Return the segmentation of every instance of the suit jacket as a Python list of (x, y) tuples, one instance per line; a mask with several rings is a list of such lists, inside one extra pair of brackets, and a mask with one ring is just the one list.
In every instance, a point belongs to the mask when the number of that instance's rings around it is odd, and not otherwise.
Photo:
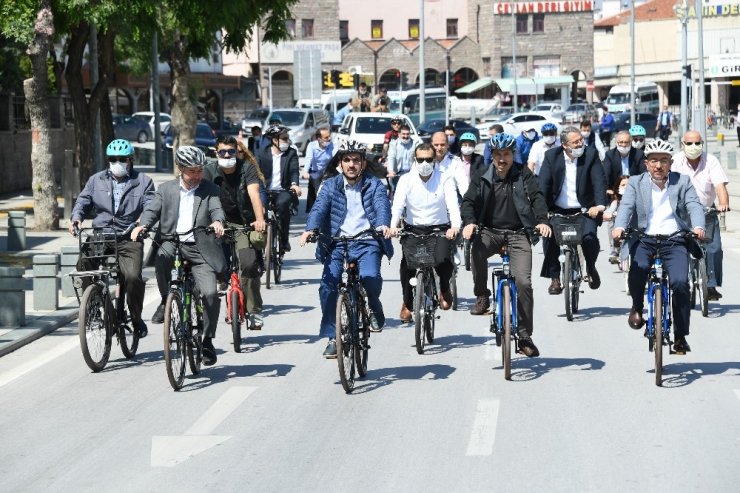
[[(586, 147), (583, 155), (577, 160), (576, 185), (577, 198), (582, 208), (588, 208), (601, 205), (607, 207), (606, 186), (606, 180), (603, 168), (597, 152), (593, 147)], [(539, 175), (539, 183), (549, 210), (553, 210), (557, 198), (563, 186), (565, 179), (565, 160), (563, 147), (559, 146), (546, 151)]]
[[(625, 229), (630, 226), (643, 230), (647, 227), (647, 222), (652, 204), (651, 178), (648, 172), (631, 177), (618, 209), (614, 227)], [(680, 229), (689, 230), (695, 227), (705, 228), (705, 218), (703, 208), (688, 176), (672, 172), (668, 176), (668, 191), (670, 203)]]
[[(158, 220), (160, 224), (159, 229), (160, 233), (169, 234), (176, 232), (179, 213), (180, 191), (180, 179), (176, 178), (161, 185), (156, 191), (154, 199), (150, 202), (141, 217), (140, 224), (150, 229)], [(193, 215), (194, 221), (192, 227), (206, 227), (215, 221), (220, 221), (225, 224), (225, 215), (222, 209), (220, 199), (220, 187), (207, 180), (202, 180), (195, 193)], [(195, 233), (195, 240), (201, 254), (210, 266), (218, 273), (223, 272), (226, 266), (221, 242), (212, 234), (208, 234), (201, 230)]]
[[(281, 170), (280, 174), (281, 178), (281, 187), (285, 190), (289, 190), (292, 183), (299, 184), (299, 160), (297, 152), (292, 146), (288, 150), (282, 153), (280, 162)], [(266, 188), (270, 190), (273, 173), (273, 161), (272, 146), (268, 146), (261, 148), (257, 157), (259, 165), (265, 178), (266, 184)]]
[[(612, 188), (622, 174), (621, 155), (616, 148), (606, 151), (604, 162), (604, 168), (607, 180), (607, 189), (612, 190)], [(644, 151), (631, 147), (628, 157), (629, 176), (637, 175), (646, 172)]]

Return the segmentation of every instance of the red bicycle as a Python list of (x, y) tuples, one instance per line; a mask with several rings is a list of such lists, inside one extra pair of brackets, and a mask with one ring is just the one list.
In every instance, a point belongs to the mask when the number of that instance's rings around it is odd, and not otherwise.
[(231, 273), (230, 276), (228, 289), (226, 294), (227, 310), (225, 322), (231, 324), (234, 350), (238, 353), (241, 351), (241, 328), (243, 323), (248, 320), (249, 313), (247, 312), (244, 294), (241, 287), (240, 276), (241, 269), (236, 244), (237, 237), (242, 234), (247, 235), (255, 229), (251, 226), (246, 226), (238, 228), (233, 227), (225, 228), (223, 237), (229, 246), (231, 255), (230, 268)]

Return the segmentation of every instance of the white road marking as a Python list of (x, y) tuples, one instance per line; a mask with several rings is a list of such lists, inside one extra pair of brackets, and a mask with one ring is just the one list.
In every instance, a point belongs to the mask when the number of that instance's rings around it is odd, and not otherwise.
[(735, 389), (734, 391), (735, 393), (739, 400), (740, 398), (740, 389)]
[(208, 435), (222, 422), (252, 393), (256, 390), (256, 387), (240, 387), (236, 386), (230, 388), (215, 402), (208, 409), (184, 434), (187, 435)]
[(79, 337), (73, 337), (33, 359), (27, 362), (22, 364), (15, 368), (0, 375), (0, 388), (5, 385), (46, 364), (69, 351), (79, 346)]
[(478, 401), (476, 413), (466, 453), (466, 456), (485, 456), (492, 455), (495, 438), (499, 407), (499, 399), (482, 399)]
[(499, 359), (500, 351), (500, 347), (496, 345), (495, 338), (492, 339), (483, 344), (485, 348), (484, 357), (486, 361), (495, 361)]

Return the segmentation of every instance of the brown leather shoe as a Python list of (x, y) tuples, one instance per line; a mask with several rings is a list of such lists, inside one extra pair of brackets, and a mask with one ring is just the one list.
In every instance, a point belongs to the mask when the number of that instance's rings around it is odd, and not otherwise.
[(488, 311), (490, 304), (489, 300), (489, 296), (477, 296), (476, 301), (470, 311), (471, 315), (483, 315)]
[(440, 308), (443, 310), (448, 310), (451, 308), (453, 299), (452, 296), (451, 292), (447, 291), (449, 292), (440, 292), (439, 303), (440, 301)]
[(406, 323), (411, 322), (412, 318), (412, 312), (407, 308), (405, 304), (402, 304), (402, 306), (399, 317), (401, 321), (401, 322)]
[(518, 348), (521, 353), (530, 358), (539, 356), (540, 354), (538, 349), (533, 342), (531, 337), (520, 337), (518, 343)]
[(644, 320), (642, 316), (642, 310), (639, 311), (634, 308), (632, 308), (629, 315), (628, 319), (628, 323), (631, 328), (637, 330), (641, 328), (644, 324)]
[(563, 289), (559, 279), (555, 278), (551, 280), (551, 284), (548, 289), (548, 293), (551, 295), (556, 295), (561, 294)]

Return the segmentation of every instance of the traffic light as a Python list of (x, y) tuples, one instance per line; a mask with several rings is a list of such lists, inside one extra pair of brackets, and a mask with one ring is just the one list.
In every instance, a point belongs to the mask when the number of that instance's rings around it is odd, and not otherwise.
[(271, 69), (269, 68), (265, 68), (264, 67), (263, 72), (264, 79), (269, 80), (271, 77)]
[(340, 74), (339, 70), (332, 70), (331, 73), (331, 78), (333, 86), (334, 86), (338, 87), (339, 85)]
[(685, 65), (683, 68), (683, 75), (686, 79), (690, 81), (692, 76), (692, 67), (689, 63), (689, 65)]
[(332, 73), (330, 72), (323, 72), (323, 84), (325, 88), (330, 88), (334, 87), (334, 85), (332, 79)]
[(344, 87), (353, 87), (353, 75), (349, 73), (345, 72), (343, 72), (339, 74), (339, 86)]
[(357, 89), (359, 88), (360, 80), (360, 75), (356, 73), (354, 74), (353, 75), (353, 85), (355, 89)]

